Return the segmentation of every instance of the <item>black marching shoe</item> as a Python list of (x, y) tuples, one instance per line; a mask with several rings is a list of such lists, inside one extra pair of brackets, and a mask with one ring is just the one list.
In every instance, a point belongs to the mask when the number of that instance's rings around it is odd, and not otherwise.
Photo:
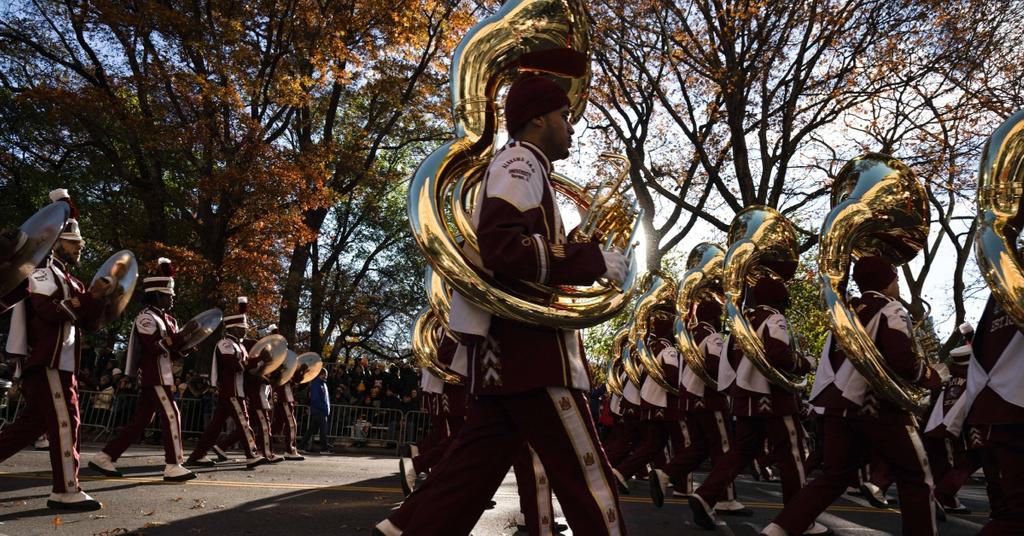
[(225, 451), (218, 446), (214, 445), (211, 449), (215, 455), (217, 459), (215, 460), (218, 462), (226, 462), (230, 460)]
[(271, 461), (265, 457), (261, 456), (254, 458), (246, 458), (246, 468), (252, 470), (259, 466), (271, 463)]
[(187, 467), (213, 467), (217, 464), (214, 461), (204, 456), (205, 457), (196, 459), (192, 458), (187, 459), (184, 464)]
[(714, 514), (709, 508), (704, 500), (697, 494), (689, 495), (688, 501), (693, 517), (694, 523), (707, 530), (715, 530), (715, 523)]
[(102, 504), (98, 501), (94, 499), (83, 491), (68, 493), (51, 493), (47, 503), (47, 508), (72, 511), (92, 511), (102, 509)]

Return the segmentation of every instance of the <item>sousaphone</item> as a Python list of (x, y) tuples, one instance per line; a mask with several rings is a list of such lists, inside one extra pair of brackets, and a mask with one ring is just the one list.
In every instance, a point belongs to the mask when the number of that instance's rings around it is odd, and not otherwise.
[(744, 354), (759, 371), (772, 383), (794, 393), (802, 393), (807, 385), (807, 378), (777, 369), (768, 361), (763, 341), (756, 332), (744, 313), (747, 285), (755, 283), (764, 276), (783, 281), (791, 281), (797, 267), (798, 251), (794, 227), (788, 219), (774, 208), (758, 205), (743, 209), (735, 216), (728, 233), (729, 247), (724, 260), (723, 280), (726, 310), (731, 331), (730, 337), (735, 340)]
[(929, 215), (928, 198), (922, 184), (902, 161), (881, 153), (867, 153), (851, 160), (842, 168), (833, 184), (832, 209), (823, 223), (819, 236), (819, 268), (823, 299), (837, 342), (854, 366), (870, 385), (873, 391), (911, 412), (921, 412), (928, 406), (929, 392), (903, 379), (892, 371), (854, 311), (845, 300), (845, 285), (852, 259), (867, 256), (879, 256), (897, 265), (910, 262), (924, 246), (928, 235)]
[(554, 189), (587, 210), (589, 224), (584, 227), (606, 238), (605, 246), (627, 251), (629, 266), (622, 288), (601, 283), (587, 287), (553, 286), (522, 282), (530, 291), (514, 290), (481, 267), (475, 230), (470, 217), (478, 189), (493, 151), (499, 126), (498, 91), (525, 71), (550, 75), (567, 90), (573, 123), (583, 116), (590, 80), (588, 18), (583, 0), (509, 0), (495, 14), (479, 22), (464, 37), (454, 53), (449, 74), (452, 110), (455, 121), (455, 137), (430, 154), (420, 165), (412, 179), (408, 195), (408, 210), (412, 235), (435, 271), (461, 296), (493, 315), (530, 324), (566, 328), (591, 327), (612, 318), (630, 302), (636, 280), (636, 261), (630, 245), (639, 221), (639, 214), (615, 187), (603, 188), (604, 192), (591, 194), (565, 177), (551, 176)]
[(702, 301), (709, 298), (722, 303), (724, 299), (722, 287), (722, 277), (725, 252), (720, 246), (710, 243), (701, 243), (691, 251), (686, 264), (687, 270), (679, 280), (676, 307), (677, 318), (674, 325), (677, 344), (681, 355), (687, 367), (709, 388), (717, 390), (717, 380), (707, 372), (704, 354), (694, 340), (690, 328), (696, 324), (696, 306)]
[(644, 278), (650, 283), (641, 282), (640, 286), (647, 289), (638, 299), (634, 312), (634, 323), (630, 335), (630, 341), (634, 348), (638, 359), (648, 373), (649, 377), (664, 389), (673, 395), (678, 395), (678, 378), (670, 378), (666, 377), (661, 360), (649, 349), (648, 340), (653, 334), (653, 324), (657, 319), (672, 320), (676, 297), (676, 284), (670, 275), (660, 270), (655, 270), (645, 274)]

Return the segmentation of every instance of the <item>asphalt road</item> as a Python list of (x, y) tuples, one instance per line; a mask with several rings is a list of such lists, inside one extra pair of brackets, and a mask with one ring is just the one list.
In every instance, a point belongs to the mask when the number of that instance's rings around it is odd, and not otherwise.
[[(199, 478), (185, 484), (165, 484), (160, 478), (163, 453), (158, 449), (138, 446), (130, 449), (117, 465), (127, 477), (119, 479), (103, 478), (83, 468), (83, 488), (104, 504), (103, 510), (85, 513), (63, 513), (47, 509), (45, 503), (51, 487), (47, 452), (24, 451), (0, 464), (0, 536), (47, 535), (206, 535), (215, 536), (268, 534), (368, 535), (373, 524), (386, 516), (402, 498), (397, 478), (397, 460), (390, 451), (377, 454), (367, 450), (341, 455), (314, 455), (301, 462), (285, 462), (248, 471), (240, 463), (199, 470)], [(714, 533), (701, 530), (690, 521), (690, 511), (682, 499), (668, 499), (661, 510), (649, 503), (647, 482), (633, 480), (631, 494), (621, 499), (630, 534), (648, 536)], [(899, 534), (899, 511), (874, 509), (859, 497), (845, 496), (818, 519), (844, 536)], [(726, 518), (728, 526), (719, 526), (718, 534), (749, 535), (768, 522), (780, 507), (781, 491), (777, 482), (753, 482), (744, 476), (738, 483), (740, 499), (756, 513), (752, 518)], [(477, 536), (516, 534), (513, 518), (519, 507), (514, 478), (511, 472), (495, 496), (497, 507), (484, 513), (473, 533)], [(940, 535), (974, 535), (986, 520), (987, 502), (983, 487), (973, 483), (962, 491), (961, 500), (978, 513), (954, 517), (939, 526)], [(84, 462), (99, 448), (94, 445), (85, 447)]]

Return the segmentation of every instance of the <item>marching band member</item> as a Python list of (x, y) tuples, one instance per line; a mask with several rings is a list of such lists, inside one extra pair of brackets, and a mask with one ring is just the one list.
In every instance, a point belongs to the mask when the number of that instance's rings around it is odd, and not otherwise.
[(243, 386), (244, 369), (248, 356), (242, 340), (248, 328), (246, 313), (247, 307), (247, 297), (238, 297), (239, 314), (223, 317), (224, 336), (218, 343), (214, 354), (211, 372), (211, 384), (217, 388), (218, 394), (216, 409), (196, 446), (186, 461), (186, 465), (212, 467), (216, 463), (205, 456), (207, 452), (216, 445), (216, 441), (228, 418), (233, 419), (235, 425), (244, 436), (245, 442), (242, 446), (246, 455), (246, 466), (251, 469), (269, 462), (266, 457), (258, 456), (245, 405), (245, 394)]
[(294, 380), (290, 380), (282, 385), (274, 388), (274, 405), (272, 431), (283, 433), (285, 448), (284, 459), (291, 461), (301, 461), (305, 459), (299, 452), (297, 448), (297, 423), (295, 415), (296, 402), (292, 387)]
[[(376, 525), (375, 533), (393, 536), (403, 532), (452, 535), (469, 533), (526, 442), (537, 452), (574, 533), (593, 535), (625, 533), (610, 467), (599, 444), (585, 397), (591, 383), (578, 332), (528, 324), (487, 314), (455, 293), (450, 328), (464, 334), (470, 354), (470, 391), (475, 397), (464, 426), (443, 461), (397, 510), (410, 520), (401, 524), (392, 521), (398, 513)], [(562, 88), (545, 77), (532, 75), (516, 79), (508, 93), (505, 114), (512, 140), (496, 154), (486, 172), (472, 218), (477, 232), (481, 266), (510, 283), (523, 279), (549, 284), (591, 284), (602, 275), (618, 282), (625, 278), (626, 258), (619, 252), (603, 252), (597, 242), (568, 243), (550, 181), (551, 161), (567, 157), (573, 131), (569, 120), (568, 97)]]
[(424, 367), (422, 371), (421, 390), (425, 393), (430, 393), (425, 400), (431, 420), (431, 431), (420, 445), (410, 445), (406, 456), (400, 457), (400, 472), (402, 489), (406, 496), (412, 492), (418, 475), (428, 473), (441, 459), (460, 430), (465, 419), (467, 403), (466, 376), (459, 371), (466, 372), (466, 347), (460, 347), (455, 339), (445, 327), (439, 326), (437, 358), (438, 362), (463, 380), (462, 384), (446, 383)]
[[(800, 534), (836, 499), (843, 494), (861, 466), (873, 454), (888, 464), (898, 486), (904, 534), (936, 534), (931, 475), (926, 455), (912, 414), (895, 404), (876, 395), (835, 342), (834, 334), (830, 334), (823, 350), (811, 396), (813, 404), (823, 408), (822, 429), (828, 447), (824, 454), (822, 474), (794, 496), (787, 498), (784, 509), (762, 533), (768, 535)], [(941, 384), (940, 377), (915, 350), (908, 314), (899, 301), (898, 274), (894, 265), (878, 257), (863, 257), (855, 263), (852, 276), (862, 293), (859, 299), (851, 300), (858, 317), (873, 338), (882, 356), (894, 372), (920, 386), (936, 390)]]
[(623, 395), (617, 398), (613, 395), (611, 409), (617, 416), (615, 426), (605, 441), (605, 450), (610, 464), (614, 467), (623, 461), (639, 443), (642, 437), (639, 418), (640, 410), (640, 388), (630, 380), (626, 373), (622, 371), (621, 376), (623, 388)]
[(101, 508), (101, 504), (83, 491), (79, 484), (79, 425), (78, 389), (76, 375), (81, 357), (82, 325), (100, 316), (111, 284), (107, 278), (100, 278), (87, 290), (84, 284), (69, 272), (70, 268), (78, 265), (85, 244), (79, 229), (77, 210), (64, 188), (50, 192), (52, 202), (65, 202), (72, 206), (71, 213), (45, 266), (34, 271), (28, 281), (29, 296), (17, 304), (12, 325), (12, 339), (23, 341), (25, 347), (17, 353), (26, 356), (21, 382), (21, 390), (27, 406), (17, 419), (0, 432), (0, 461), (5, 460), (45, 434), (50, 438), (49, 446), (53, 485), (47, 504), (49, 508), (87, 511)]
[[(258, 374), (259, 364), (258, 359), (251, 359), (246, 367), (247, 372), (243, 381), (243, 390), (245, 391), (247, 406), (249, 410), (250, 427), (253, 431), (257, 448), (270, 463), (284, 462), (284, 458), (273, 453), (272, 443), (271, 414), (273, 407), (270, 401), (270, 396), (272, 388), (268, 380)], [(241, 431), (236, 429), (234, 435), (237, 442), (240, 438)], [(229, 441), (225, 444), (231, 445), (234, 441)]]
[[(707, 388), (693, 371), (686, 367), (682, 373), (679, 405), (684, 417), (683, 426), (687, 440), (684, 448), (677, 450), (663, 469), (655, 469), (651, 485), (652, 500), (658, 507), (662, 506), (669, 484), (676, 490), (686, 490), (688, 485), (687, 477), (710, 457), (713, 467), (732, 448), (731, 419), (729, 412), (729, 400), (723, 393)], [(724, 357), (725, 345), (721, 332), (722, 305), (711, 298), (699, 303), (695, 310), (696, 324), (691, 329), (694, 341), (703, 353), (707, 374), (715, 378), (719, 369), (719, 361)], [(752, 515), (751, 511), (735, 500), (735, 485), (728, 487), (726, 498), (716, 503), (715, 510), (726, 515)]]
[(965, 391), (956, 406), (949, 411), (943, 422), (950, 433), (959, 434), (966, 416), (968, 448), (979, 449), (986, 480), (991, 512), (989, 521), (979, 533), (984, 536), (1019, 534), (1024, 533), (1024, 466), (1020, 454), (1024, 447), (1024, 376), (1020, 356), (1024, 349), (1024, 337), (1009, 314), (1001, 307), (994, 297), (990, 295), (973, 339), (973, 353), (969, 364)]
[(169, 259), (161, 257), (158, 261), (159, 275), (143, 278), (144, 301), (145, 306), (136, 318), (129, 340), (125, 375), (132, 376), (136, 369), (141, 370), (140, 396), (131, 422), (87, 463), (90, 468), (107, 476), (123, 477), (113, 464), (133, 442), (140, 438), (155, 414), (159, 414), (165, 453), (164, 481), (182, 482), (195, 478), (195, 474), (182, 466), (183, 458), (180, 413), (174, 399), (175, 386), (172, 371), (172, 361), (182, 357), (178, 350), (183, 342), (179, 335), (177, 321), (169, 312), (174, 306), (174, 268)]
[[(259, 357), (251, 355), (245, 359), (243, 379), (243, 391), (245, 395), (245, 405), (249, 420), (249, 426), (253, 433), (253, 438), (258, 451), (271, 463), (283, 462), (284, 458), (274, 454), (272, 448), (272, 436), (270, 424), (272, 406), (270, 400), (271, 387), (268, 379), (258, 376), (261, 363)], [(244, 439), (244, 430), (236, 427), (231, 433), (219, 440), (212, 449), (217, 457), (217, 462), (224, 462), (230, 460), (225, 451)], [(242, 345), (248, 354), (258, 341), (250, 338), (243, 338)]]
[(934, 405), (924, 429), (924, 442), (935, 484), (934, 493), (935, 498), (944, 513), (967, 514), (972, 512), (957, 499), (957, 493), (973, 473), (982, 467), (981, 453), (976, 449), (968, 449), (966, 439), (962, 434), (949, 434), (943, 421), (964, 394), (966, 388), (968, 367), (972, 350), (968, 344), (950, 350), (951, 361), (949, 367), (951, 377), (942, 391), (936, 398)]
[[(796, 395), (772, 383), (757, 370), (734, 341), (730, 340), (727, 350), (727, 359), (721, 359), (718, 377), (719, 390), (728, 390), (732, 403), (732, 412), (736, 420), (734, 447), (714, 465), (713, 470), (689, 500), (695, 523), (709, 531), (715, 528), (713, 504), (727, 498), (728, 489), (740, 472), (762, 452), (765, 439), (770, 442), (780, 470), (784, 502), (788, 503), (805, 483), (801, 429), (796, 419), (799, 409), (799, 400)], [(810, 364), (793, 350), (787, 319), (783, 316), (789, 297), (785, 284), (770, 277), (761, 277), (751, 290), (757, 305), (746, 313), (752, 326), (762, 339), (768, 361), (778, 369), (801, 375), (809, 372)], [(816, 524), (809, 533), (818, 534), (828, 530)]]
[[(629, 494), (628, 480), (648, 463), (658, 466), (664, 464), (664, 450), (670, 442), (674, 451), (682, 450), (685, 440), (681, 424), (682, 415), (679, 407), (678, 396), (673, 394), (655, 381), (646, 371), (641, 388), (641, 429), (645, 432), (642, 440), (629, 456), (614, 467), (612, 472), (618, 482), (620, 493)], [(672, 341), (674, 306), (670, 309), (656, 308), (652, 311), (650, 323), (653, 327), (647, 341), (652, 353), (661, 363), (667, 380), (675, 382), (679, 377), (679, 354)]]

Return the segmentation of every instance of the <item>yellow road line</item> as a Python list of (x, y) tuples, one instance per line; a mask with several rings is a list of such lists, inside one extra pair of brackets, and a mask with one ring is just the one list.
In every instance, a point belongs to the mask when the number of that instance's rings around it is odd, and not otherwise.
[[(277, 490), (305, 490), (374, 493), (403, 494), (400, 488), (350, 485), (325, 485), (294, 483), (270, 483), (195, 479), (187, 483), (188, 487), (203, 486), (238, 488), (253, 488)], [(145, 485), (181, 485), (175, 482), (165, 482), (156, 478), (133, 477), (113, 478), (100, 476), (80, 475), (80, 480), (119, 483), (129, 482)], [(882, 509), (852, 505), (832, 505), (826, 511), (833, 512), (901, 514), (898, 509)], [(39, 480), (48, 480), (52, 478), (49, 472), (14, 473), (0, 471), (0, 478), (9, 478)], [(744, 506), (755, 509), (781, 510), (783, 505), (773, 502), (743, 501)], [(650, 499), (630, 496), (620, 496), (620, 502), (636, 504), (650, 504)], [(670, 499), (666, 498), (664, 502), (668, 504), (687, 505), (687, 501), (682, 499)], [(987, 513), (973, 513), (954, 517), (967, 517), (988, 518)]]

